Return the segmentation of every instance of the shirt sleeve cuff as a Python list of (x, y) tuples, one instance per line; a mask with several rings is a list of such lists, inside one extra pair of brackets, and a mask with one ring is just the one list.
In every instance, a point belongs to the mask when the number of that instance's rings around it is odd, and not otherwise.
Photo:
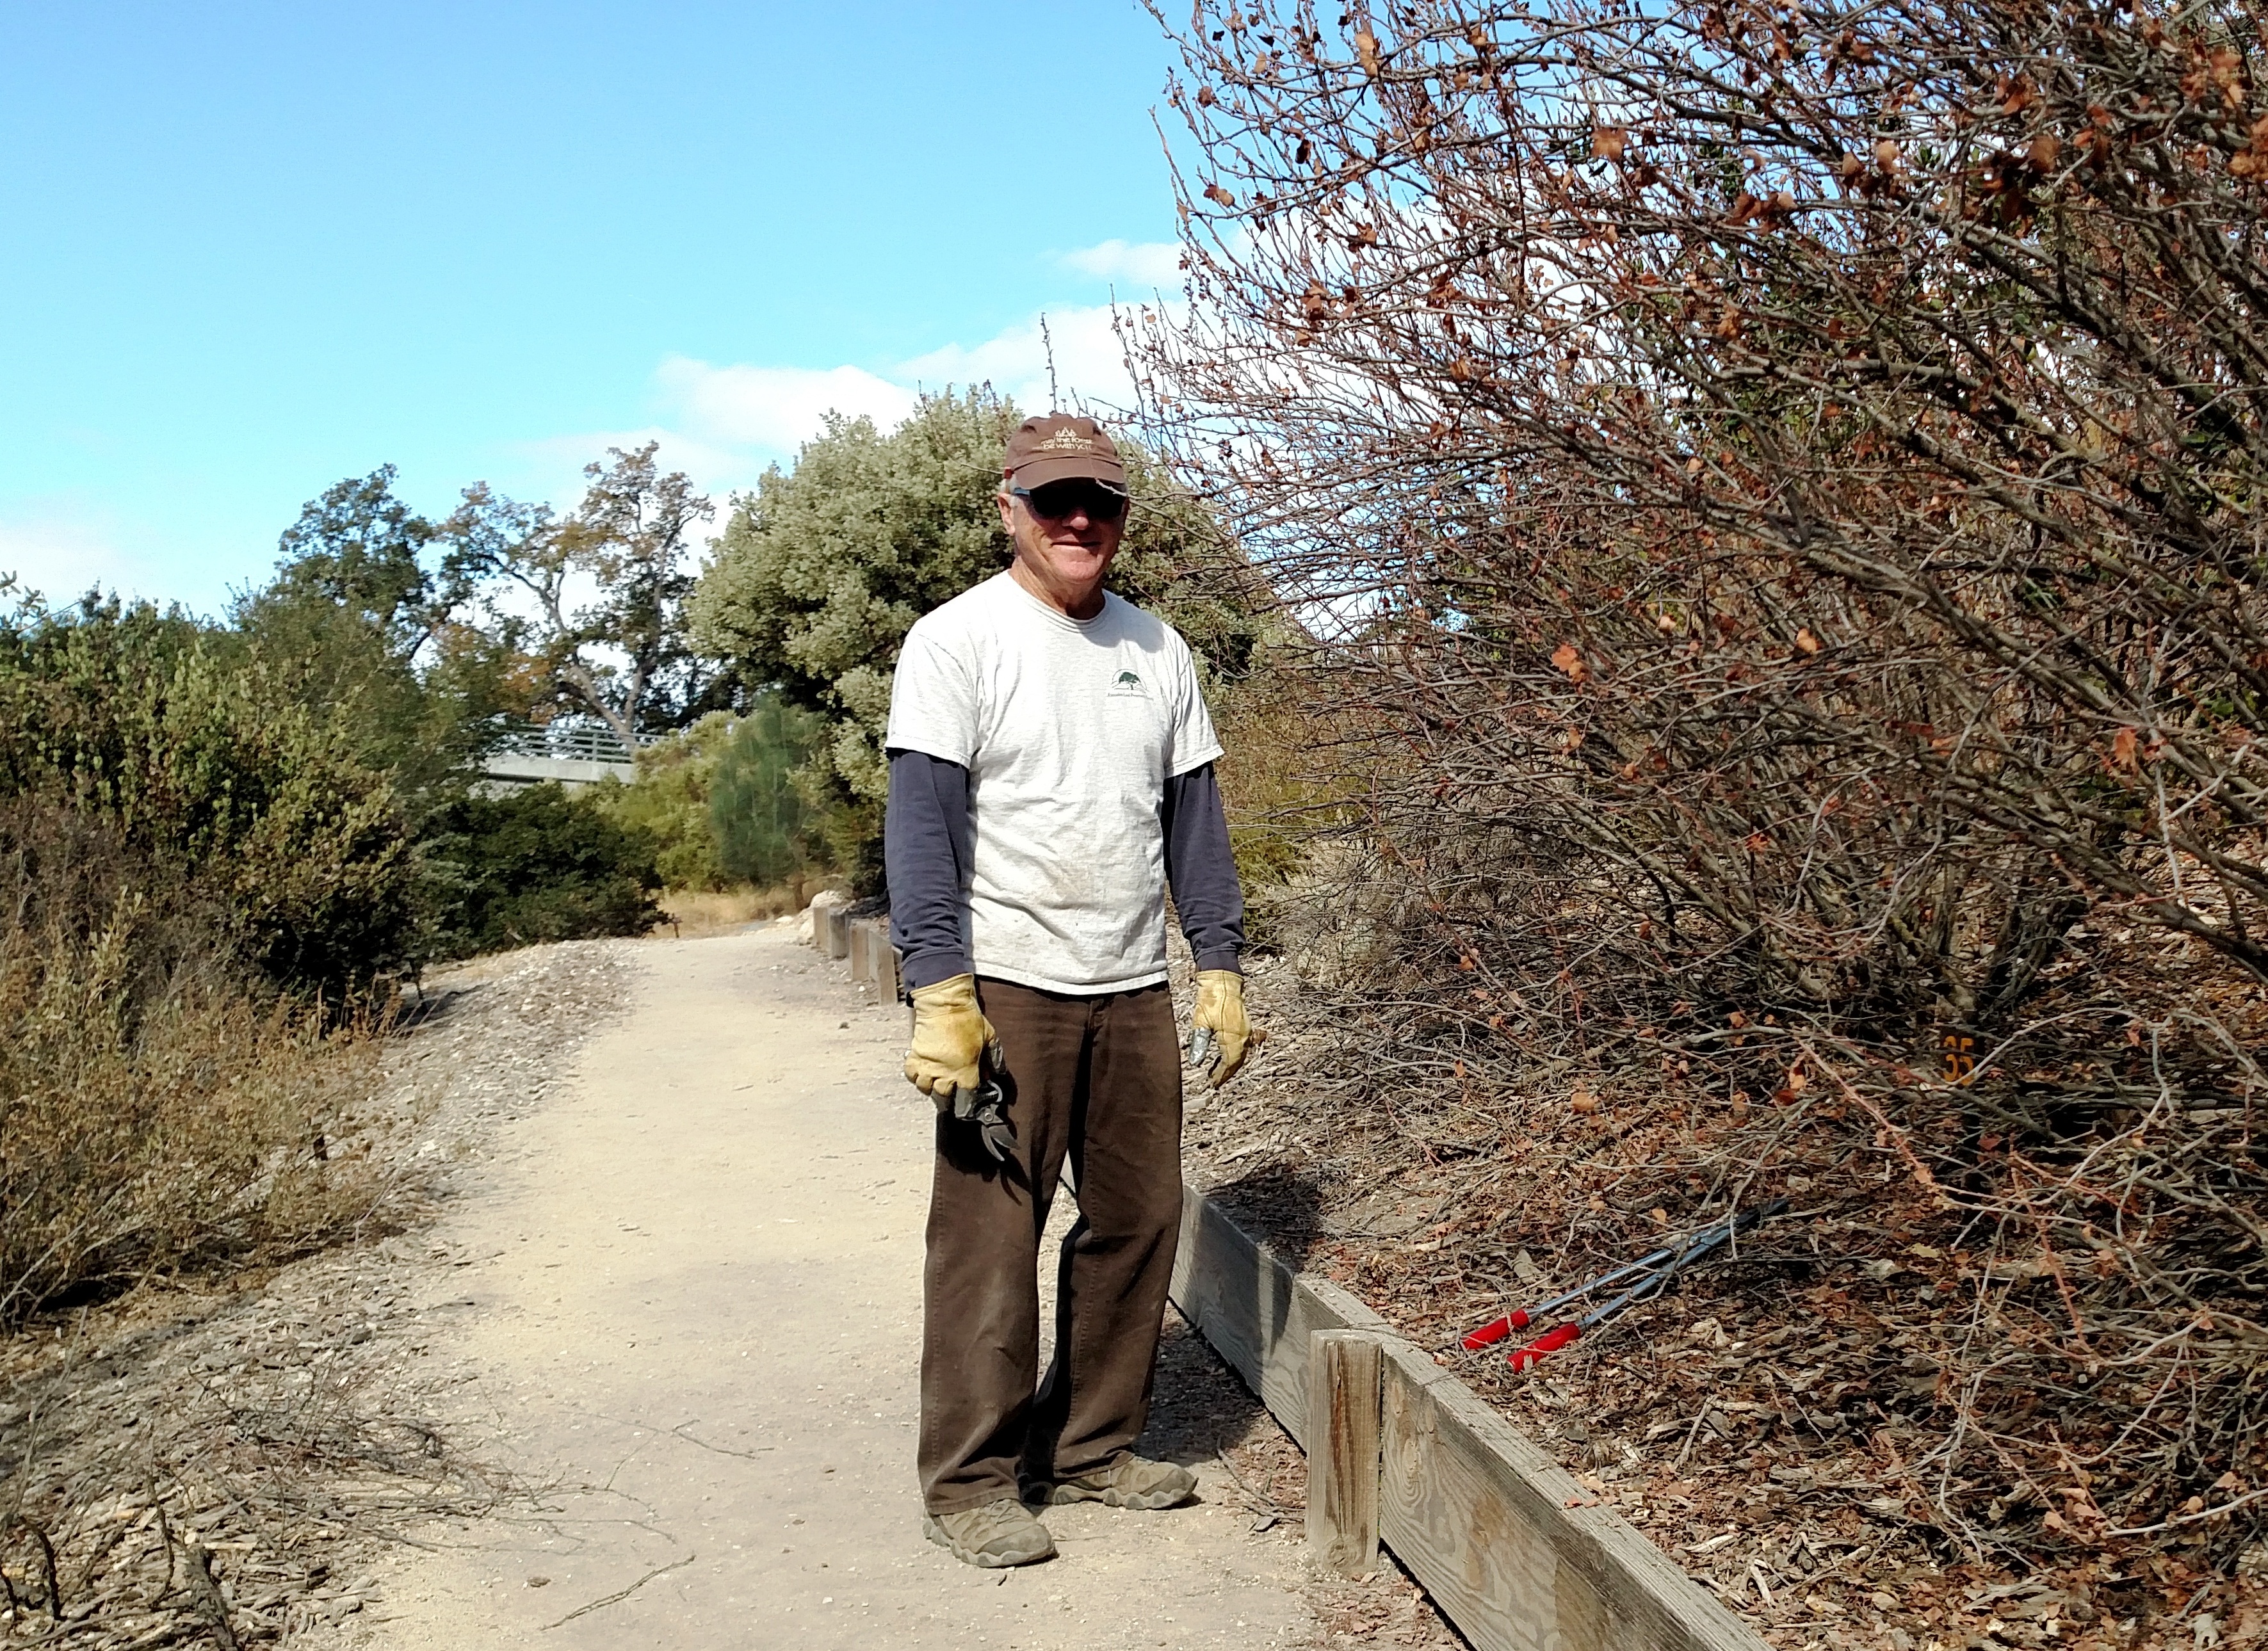
[(909, 989), (924, 987), (959, 975), (974, 973), (973, 961), (966, 951), (934, 950), (906, 957), (901, 964), (902, 982)]
[(1196, 959), (1196, 966), (1198, 971), (1226, 971), (1241, 974), (1237, 950), (1232, 946), (1207, 951), (1197, 956)]

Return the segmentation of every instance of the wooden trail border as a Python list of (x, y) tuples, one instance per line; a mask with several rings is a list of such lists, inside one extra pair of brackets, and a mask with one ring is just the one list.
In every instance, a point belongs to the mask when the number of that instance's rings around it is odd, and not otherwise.
[[(1346, 1291), (1324, 1280), (1295, 1272), (1192, 1187), (1187, 1189), (1171, 1295), (1175, 1305), (1233, 1367), (1312, 1459), (1326, 1451), (1334, 1524), (1322, 1538), (1334, 1555), (1359, 1552), (1365, 1533), (1339, 1528), (1345, 1508), (1364, 1521), (1373, 1506), (1377, 1536), (1479, 1651), (1766, 1651), (1764, 1642), (1664, 1554), (1477, 1396)], [(1376, 1434), (1345, 1423), (1350, 1394), (1318, 1395), (1317, 1429), (1310, 1430), (1309, 1371), (1366, 1367), (1311, 1336), (1334, 1331), (1360, 1332), (1379, 1345)], [(1348, 1440), (1377, 1439), (1375, 1501), (1346, 1484)]]

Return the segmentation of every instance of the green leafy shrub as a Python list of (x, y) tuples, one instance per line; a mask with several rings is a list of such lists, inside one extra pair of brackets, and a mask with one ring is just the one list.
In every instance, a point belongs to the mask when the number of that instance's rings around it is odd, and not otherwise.
[(601, 786), (591, 795), (611, 818), (651, 840), (664, 888), (675, 892), (721, 892), (747, 884), (770, 889), (807, 877), (825, 858), (814, 826), (818, 812), (807, 800), (800, 773), (825, 730), (824, 719), (767, 692), (746, 716), (713, 712), (690, 728), (639, 752), (635, 781)]
[(733, 718), (719, 711), (637, 753), (636, 779), (628, 785), (609, 782), (592, 793), (600, 807), (621, 825), (644, 834), (653, 846), (656, 868), (666, 889), (721, 892), (735, 880), (720, 860), (718, 839), (711, 826), (711, 789), (721, 757), (733, 733)]
[(792, 470), (770, 469), (736, 508), (688, 607), (696, 642), (707, 651), (738, 660), (744, 678), (777, 682), (790, 702), (825, 717), (828, 728), (802, 767), (802, 789), (833, 859), (861, 887), (877, 882), (887, 765), (880, 747), (896, 651), (916, 618), (1005, 566), (1008, 547), (991, 502), (1005, 442), (1020, 420), (1013, 406), (987, 392), (925, 398), (913, 417), (887, 436), (870, 419), (830, 420), (826, 433), (804, 447)]
[(730, 877), (764, 888), (799, 883), (826, 862), (816, 829), (816, 815), (798, 780), (825, 732), (825, 720), (814, 712), (790, 704), (777, 693), (766, 693), (734, 726), (720, 753), (708, 796), (711, 827), (722, 869)]
[(429, 824), (424, 851), (443, 894), (435, 950), (443, 956), (465, 956), (545, 941), (643, 934), (662, 915), (651, 895), (662, 886), (652, 838), (619, 820), (591, 793), (571, 794), (555, 783), (530, 786), (504, 796), (467, 796), (437, 809)]
[(263, 657), (227, 652), (210, 632), (181, 615), (92, 599), (60, 613), (25, 603), (0, 618), (0, 796), (33, 796), (85, 813), (219, 913), (226, 946), (276, 983), (330, 993), (356, 989), (410, 961), (420, 935), (419, 885), (409, 833), (387, 774), (361, 762), (342, 715), (324, 715), (285, 691)]

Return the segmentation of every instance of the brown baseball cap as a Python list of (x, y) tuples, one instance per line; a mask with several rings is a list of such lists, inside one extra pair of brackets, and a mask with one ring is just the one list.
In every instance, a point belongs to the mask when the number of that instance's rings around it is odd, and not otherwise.
[(1091, 479), (1123, 494), (1127, 489), (1126, 473), (1110, 437), (1094, 419), (1079, 415), (1052, 414), (1026, 419), (1006, 443), (1005, 467), (1014, 487), (1030, 489), (1067, 479)]

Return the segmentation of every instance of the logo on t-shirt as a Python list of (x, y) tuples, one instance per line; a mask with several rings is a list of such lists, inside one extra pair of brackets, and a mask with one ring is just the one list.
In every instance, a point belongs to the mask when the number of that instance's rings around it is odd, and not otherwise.
[(1141, 680), (1138, 673), (1130, 669), (1119, 671), (1109, 691), (1111, 696), (1132, 695), (1139, 697), (1143, 693)]

